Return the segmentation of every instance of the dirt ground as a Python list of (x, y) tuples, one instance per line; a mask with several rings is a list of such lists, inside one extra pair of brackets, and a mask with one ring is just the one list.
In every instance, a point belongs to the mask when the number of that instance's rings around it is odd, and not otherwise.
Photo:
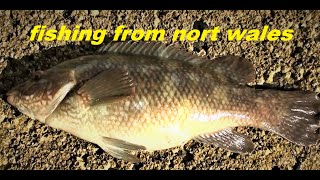
[[(135, 29), (165, 29), (167, 33), (164, 43), (169, 43), (174, 29), (202, 29), (220, 26), (221, 34), (218, 41), (192, 42), (185, 41), (181, 42), (181, 46), (201, 55), (207, 55), (211, 58), (227, 54), (241, 55), (247, 58), (255, 65), (258, 83), (271, 83), (278, 87), (291, 87), (320, 92), (320, 25), (320, 11), (314, 11), (0, 11), (0, 160), (0, 169), (135, 169), (211, 169), (320, 169), (320, 146), (304, 147), (295, 145), (275, 134), (253, 128), (238, 128), (238, 130), (249, 136), (255, 144), (255, 149), (252, 153), (244, 154), (233, 153), (213, 146), (190, 141), (182, 147), (178, 147), (167, 150), (141, 154), (143, 162), (136, 164), (129, 163), (111, 157), (97, 146), (75, 137), (67, 133), (49, 127), (29, 118), (7, 103), (5, 93), (16, 84), (20, 83), (28, 79), (31, 72), (35, 70), (46, 69), (68, 59), (87, 54), (93, 54), (98, 47), (86, 42), (43, 41), (39, 42), (33, 42), (29, 41), (31, 28), (36, 25), (47, 25), (47, 29), (61, 27), (64, 23), (69, 29), (79, 25), (87, 29), (107, 29), (107, 35), (112, 37), (116, 27), (122, 24)], [(285, 42), (281, 41), (227, 41), (226, 30), (238, 28), (245, 29), (262, 29), (264, 25), (269, 25), (273, 29), (294, 29), (294, 39)]]

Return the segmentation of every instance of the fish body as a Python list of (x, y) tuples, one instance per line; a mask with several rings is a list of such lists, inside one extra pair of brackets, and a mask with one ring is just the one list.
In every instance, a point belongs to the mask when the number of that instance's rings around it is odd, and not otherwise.
[(255, 79), (254, 70), (249, 61), (243, 58), (234, 56), (225, 56), (212, 60), (205, 59), (170, 46), (153, 43), (126, 43), (111, 43), (99, 49), (99, 54), (86, 56), (66, 61), (41, 73), (38, 77), (14, 88), (8, 94), (8, 102), (16, 107), (22, 112), (54, 128), (63, 130), (83, 139), (96, 144), (115, 157), (134, 162), (138, 160), (130, 151), (146, 150), (150, 151), (166, 149), (182, 145), (192, 139), (205, 143), (211, 143), (234, 152), (251, 152), (254, 147), (252, 142), (245, 136), (231, 129), (238, 126), (250, 126), (272, 131), (295, 143), (302, 145), (311, 145), (316, 143), (320, 138), (316, 131), (319, 126), (320, 101), (313, 92), (295, 91), (259, 90), (246, 86)]

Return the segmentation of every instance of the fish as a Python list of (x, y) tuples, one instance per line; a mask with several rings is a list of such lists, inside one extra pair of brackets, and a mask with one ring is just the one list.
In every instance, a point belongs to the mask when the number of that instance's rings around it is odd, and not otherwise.
[(97, 145), (112, 157), (130, 162), (142, 162), (135, 153), (157, 151), (182, 146), (191, 140), (201, 143), (213, 145), (235, 153), (250, 153), (256, 148), (248, 136), (236, 131), (235, 127), (252, 127), (272, 132), (297, 145), (306, 146), (316, 145), (320, 137), (319, 133), (320, 121), (320, 98), (314, 91), (296, 90), (260, 89), (249, 85), (255, 81), (255, 68), (249, 60), (243, 57), (232, 55), (226, 55), (211, 59), (200, 56), (172, 44), (168, 45), (160, 42), (129, 42), (111, 42), (101, 46), (95, 54), (77, 57), (63, 62), (43, 71), (38, 71), (27, 81), (17, 85), (7, 92), (7, 101), (22, 113), (46, 125), (69, 133), (81, 139)]

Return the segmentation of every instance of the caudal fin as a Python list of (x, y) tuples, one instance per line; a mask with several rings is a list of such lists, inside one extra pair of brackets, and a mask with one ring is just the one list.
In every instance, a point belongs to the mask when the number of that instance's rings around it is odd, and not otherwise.
[(269, 99), (265, 100), (268, 102), (273, 114), (270, 119), (265, 119), (265, 123), (262, 123), (262, 128), (273, 132), (282, 136), (290, 141), (299, 145), (307, 146), (315, 144), (320, 140), (319, 128), (320, 126), (320, 97), (313, 92), (307, 91), (282, 91), (268, 90), (263, 94), (267, 95), (264, 97)]

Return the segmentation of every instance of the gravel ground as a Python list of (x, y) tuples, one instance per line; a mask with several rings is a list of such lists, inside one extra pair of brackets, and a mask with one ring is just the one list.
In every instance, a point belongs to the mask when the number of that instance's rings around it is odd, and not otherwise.
[[(320, 146), (304, 147), (298, 146), (272, 133), (252, 128), (237, 128), (242, 132), (249, 136), (255, 144), (255, 151), (248, 154), (238, 154), (229, 152), (211, 145), (206, 145), (191, 141), (182, 147), (173, 148), (168, 150), (140, 154), (144, 162), (136, 164), (129, 163), (113, 158), (101, 150), (98, 146), (84, 141), (64, 132), (49, 127), (27, 117), (6, 102), (5, 93), (17, 83), (25, 81), (30, 73), (35, 70), (49, 68), (65, 60), (82, 55), (94, 53), (98, 46), (93, 46), (88, 42), (65, 42), (61, 41), (43, 42), (33, 42), (29, 40), (31, 27), (40, 24), (47, 25), (47, 28), (58, 28), (64, 24), (71, 28), (78, 24), (84, 28), (107, 29), (107, 36), (113, 36), (115, 27), (123, 24), (135, 29), (141, 28), (146, 29), (163, 28), (168, 32), (164, 43), (170, 43), (170, 38), (174, 30), (183, 28), (188, 30), (196, 28), (200, 29), (220, 26), (221, 34), (218, 41), (214, 42), (208, 40), (204, 42), (182, 42), (181, 46), (202, 55), (207, 55), (211, 58), (227, 54), (243, 55), (255, 65), (257, 76), (257, 83), (271, 83), (279, 87), (291, 87), (320, 92), (320, 25), (320, 11), (0, 11), (0, 55), (0, 169), (320, 169)], [(262, 29), (264, 25), (268, 25), (272, 28), (283, 30), (288, 28), (295, 29), (294, 38), (290, 41), (259, 42), (251, 41), (229, 42), (225, 35), (227, 29), (239, 28)]]

